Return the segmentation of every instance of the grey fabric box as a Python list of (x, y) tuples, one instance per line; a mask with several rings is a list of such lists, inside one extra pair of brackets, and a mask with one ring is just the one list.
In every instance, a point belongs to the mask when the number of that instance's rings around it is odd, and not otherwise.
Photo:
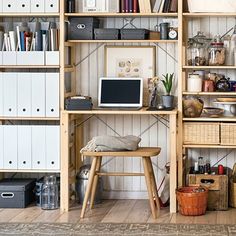
[(92, 17), (70, 17), (69, 20), (68, 35), (68, 39), (71, 40), (90, 40), (94, 39), (94, 28), (98, 28), (99, 26), (99, 19)]
[(33, 192), (35, 185), (36, 180), (34, 179), (4, 179), (0, 181), (0, 208), (24, 208), (28, 205), (34, 201), (34, 192)]
[(94, 30), (94, 35), (95, 39), (100, 40), (118, 40), (119, 38), (119, 29), (105, 28), (97, 28), (95, 29)]
[(141, 40), (148, 39), (149, 37), (149, 30), (143, 29), (122, 29), (120, 30), (121, 38), (121, 39), (126, 40)]

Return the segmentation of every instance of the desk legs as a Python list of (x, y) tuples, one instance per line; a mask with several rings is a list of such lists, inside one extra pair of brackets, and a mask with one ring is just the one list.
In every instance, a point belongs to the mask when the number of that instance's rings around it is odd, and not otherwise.
[(176, 136), (176, 123), (177, 125), (176, 119), (176, 115), (170, 115), (169, 121), (170, 127), (170, 131), (169, 129), (170, 135), (170, 143), (169, 141), (170, 147), (169, 146), (170, 150), (170, 211), (171, 213), (175, 213), (177, 209), (176, 206), (176, 195), (175, 191), (177, 187), (177, 157)]
[(96, 172), (97, 163), (98, 159), (97, 157), (94, 157), (92, 163), (89, 176), (88, 184), (86, 190), (86, 192), (84, 198), (82, 209), (80, 217), (83, 218), (84, 216), (88, 201), (90, 195), (92, 190), (94, 179)]

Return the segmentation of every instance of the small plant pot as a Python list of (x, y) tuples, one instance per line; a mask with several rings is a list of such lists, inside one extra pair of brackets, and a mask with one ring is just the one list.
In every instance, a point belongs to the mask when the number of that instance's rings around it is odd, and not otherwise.
[(162, 95), (162, 103), (165, 108), (173, 108), (173, 106), (174, 96), (172, 95)]

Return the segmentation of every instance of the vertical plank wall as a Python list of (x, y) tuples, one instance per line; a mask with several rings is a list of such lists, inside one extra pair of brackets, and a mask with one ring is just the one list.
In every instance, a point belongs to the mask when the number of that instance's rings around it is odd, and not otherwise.
[[(121, 136), (133, 134), (142, 137), (141, 146), (160, 146), (162, 150), (158, 158), (153, 158), (154, 170), (157, 175), (159, 184), (162, 178), (162, 170), (169, 159), (168, 144), (168, 130), (164, 125), (151, 116), (114, 115), (105, 116), (101, 115), (98, 119), (94, 117), (88, 122), (84, 126), (85, 131), (84, 136), (85, 143), (95, 136), (100, 135), (121, 135)], [(99, 48), (93, 53), (77, 67), (77, 90), (80, 94), (92, 96), (94, 105), (97, 105), (98, 78), (104, 76), (104, 46), (99, 43), (92, 43), (90, 44), (84, 43), (77, 46), (77, 61), (81, 60), (97, 48)], [(143, 177), (110, 177), (104, 179), (105, 198), (147, 198), (145, 181)], [(167, 72), (177, 74), (177, 63), (174, 61), (177, 60), (177, 44), (161, 44), (156, 47), (156, 75), (160, 76)], [(115, 171), (138, 172), (143, 171), (140, 158), (113, 158), (105, 157), (103, 163), (108, 163), (102, 167), (104, 171)], [(145, 28), (153, 30), (155, 25), (159, 24), (161, 19), (153, 18), (136, 18), (133, 22), (137, 28)], [(121, 28), (126, 23), (125, 19), (119, 18), (109, 18), (108, 20), (103, 19), (105, 28)], [(144, 44), (136, 43), (119, 43), (110, 45), (141, 45), (146, 45), (155, 46), (155, 44), (143, 43)], [(174, 86), (173, 92), (176, 93), (178, 86)], [(151, 128), (144, 132), (150, 125)], [(162, 86), (160, 83), (160, 90), (162, 90)], [(175, 85), (177, 84), (177, 76), (176, 78)], [(114, 133), (113, 128), (118, 134)], [(108, 126), (112, 127), (111, 130)]]

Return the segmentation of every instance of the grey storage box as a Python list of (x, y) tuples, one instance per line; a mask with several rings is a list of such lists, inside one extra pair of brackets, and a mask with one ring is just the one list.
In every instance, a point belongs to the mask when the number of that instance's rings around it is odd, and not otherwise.
[(98, 28), (94, 29), (94, 38), (97, 40), (118, 40), (119, 38), (119, 29), (105, 28)]
[(123, 40), (144, 40), (149, 38), (149, 30), (145, 29), (121, 29), (120, 32), (122, 41)]
[(24, 208), (28, 205), (34, 201), (34, 194), (33, 189), (34, 191), (36, 179), (2, 179), (4, 180), (0, 180), (0, 208)]
[(90, 40), (94, 39), (94, 28), (98, 28), (99, 26), (99, 19), (92, 17), (70, 17), (69, 20), (68, 35), (68, 39), (71, 40)]

